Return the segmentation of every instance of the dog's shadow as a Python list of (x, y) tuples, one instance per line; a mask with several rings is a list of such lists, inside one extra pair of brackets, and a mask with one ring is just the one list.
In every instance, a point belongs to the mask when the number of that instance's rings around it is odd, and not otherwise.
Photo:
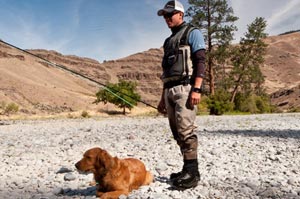
[[(69, 188), (63, 189), (59, 195), (66, 196), (95, 196), (96, 194), (96, 186), (91, 186), (84, 189), (71, 189)], [(177, 189), (173, 187), (172, 183), (169, 179), (168, 177), (162, 176), (156, 176), (155, 179), (155, 181), (157, 181), (161, 183), (167, 184), (170, 186), (166, 189), (171, 190), (175, 190)]]
[(90, 186), (92, 187), (88, 187), (84, 189), (69, 189), (71, 188), (63, 189), (62, 192), (58, 195), (69, 196), (95, 196), (96, 194), (96, 186)]

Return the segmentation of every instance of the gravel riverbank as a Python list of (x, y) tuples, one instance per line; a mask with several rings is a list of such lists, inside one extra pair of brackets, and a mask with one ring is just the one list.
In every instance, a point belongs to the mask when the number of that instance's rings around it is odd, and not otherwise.
[(107, 150), (111, 155), (121, 158), (130, 157), (140, 158), (154, 175), (156, 180), (150, 186), (146, 186), (132, 192), (130, 196), (120, 198), (141, 199), (177, 199), (242, 198), (264, 199), (269, 198), (300, 199), (300, 113), (293, 114), (278, 114), (235, 116), (198, 116), (196, 122), (198, 126), (197, 132), (199, 136), (199, 170), (201, 174), (201, 181), (196, 188), (184, 191), (174, 190), (168, 183), (168, 177), (172, 172), (181, 170), (182, 166), (181, 156), (175, 142), (172, 138), (167, 119), (163, 117), (144, 117), (128, 118), (124, 117), (93, 119), (46, 120), (40, 121), (0, 121), (0, 152), (1, 156), (0, 167), (0, 198), (95, 198), (95, 188), (88, 185), (92, 179), (92, 175), (82, 175), (77, 172), (74, 165), (82, 156), (87, 149), (97, 146)]

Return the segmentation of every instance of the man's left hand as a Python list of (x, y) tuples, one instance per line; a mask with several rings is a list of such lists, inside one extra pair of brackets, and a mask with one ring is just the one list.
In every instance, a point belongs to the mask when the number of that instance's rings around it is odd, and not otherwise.
[(201, 93), (193, 92), (191, 92), (190, 100), (190, 104), (193, 106), (199, 104), (201, 100)]

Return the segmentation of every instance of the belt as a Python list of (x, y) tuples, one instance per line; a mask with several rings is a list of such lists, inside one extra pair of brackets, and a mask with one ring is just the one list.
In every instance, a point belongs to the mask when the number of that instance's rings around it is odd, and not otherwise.
[(170, 81), (165, 83), (164, 84), (164, 88), (171, 88), (179, 85), (183, 85), (185, 86), (192, 83), (191, 79), (185, 79), (183, 80)]

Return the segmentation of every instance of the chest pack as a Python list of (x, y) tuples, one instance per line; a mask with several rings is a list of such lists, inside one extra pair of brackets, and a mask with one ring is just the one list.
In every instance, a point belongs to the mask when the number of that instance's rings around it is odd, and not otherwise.
[(185, 24), (180, 30), (173, 34), (168, 38), (166, 40), (163, 47), (164, 49), (164, 55), (162, 63), (163, 71), (162, 80), (164, 83), (172, 81), (175, 81), (188, 78), (192, 75), (193, 71), (193, 67), (191, 57), (191, 48), (188, 42), (190, 32), (196, 28), (189, 24)]

